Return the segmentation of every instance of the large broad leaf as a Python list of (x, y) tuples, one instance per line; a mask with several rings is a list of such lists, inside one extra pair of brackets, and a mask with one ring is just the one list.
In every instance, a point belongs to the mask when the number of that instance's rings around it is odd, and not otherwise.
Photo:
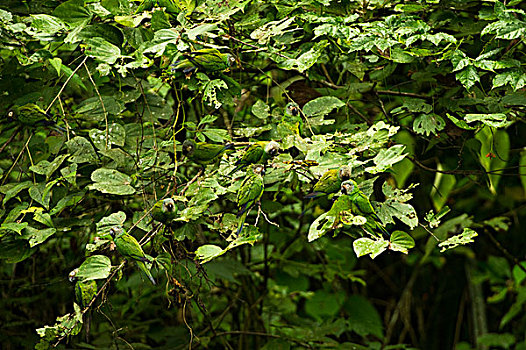
[(353, 247), (355, 254), (359, 257), (366, 255), (370, 255), (372, 259), (384, 252), (389, 246), (389, 242), (385, 240), (381, 239), (375, 240), (368, 238), (365, 237), (357, 239), (353, 242)]
[(378, 312), (368, 299), (359, 295), (351, 295), (344, 304), (344, 308), (348, 315), (347, 321), (350, 329), (363, 337), (370, 335), (373, 335), (380, 339), (383, 339), (383, 322)]
[(89, 131), (90, 138), (95, 146), (100, 150), (104, 150), (111, 147), (113, 145), (124, 146), (125, 142), (126, 134), (124, 127), (116, 123), (112, 123), (108, 128), (108, 130), (103, 130), (93, 129)]
[(111, 271), (111, 263), (110, 259), (106, 256), (102, 255), (95, 255), (87, 258), (78, 269), (78, 271), (75, 276), (78, 280), (85, 281), (99, 279), (103, 279), (108, 277)]
[(41, 175), (45, 175), (47, 180), (58, 168), (59, 168), (62, 163), (62, 162), (70, 155), (66, 154), (65, 155), (61, 155), (56, 157), (52, 162), (45, 160), (40, 161), (39, 163), (32, 166), (29, 169), (34, 172)]
[(306, 103), (303, 109), (304, 114), (308, 117), (321, 116), (329, 114), (333, 109), (338, 108), (345, 106), (345, 103), (340, 100), (339, 98), (331, 96), (324, 96), (315, 99)]
[(226, 252), (221, 247), (214, 245), (203, 245), (196, 250), (195, 253), (197, 259), (201, 260), (201, 263), (205, 263), (215, 258), (220, 256)]
[(89, 141), (83, 137), (77, 136), (66, 142), (66, 146), (68, 150), (71, 155), (68, 159), (69, 162), (76, 163), (94, 162), (97, 159), (95, 151), (93, 147)]
[(101, 168), (94, 171), (91, 175), (91, 180), (95, 183), (89, 186), (90, 189), (94, 189), (104, 193), (119, 195), (129, 195), (135, 193), (135, 189), (130, 185), (132, 181), (131, 177), (116, 170), (112, 169)]
[(55, 228), (37, 229), (30, 226), (27, 226), (24, 230), (22, 238), (27, 239), (31, 248), (42, 243), (57, 232)]
[(90, 11), (84, 4), (84, 0), (69, 0), (57, 6), (53, 12), (53, 15), (60, 18), (65, 22), (72, 26), (79, 26), (87, 23), (91, 20), (92, 16)]
[(400, 252), (406, 254), (408, 253), (408, 250), (414, 248), (415, 244), (414, 239), (410, 235), (405, 232), (397, 230), (392, 233), (390, 239), (389, 249), (391, 250)]
[(120, 48), (114, 45), (102, 38), (98, 37), (88, 39), (85, 41), (89, 49), (86, 51), (87, 55), (105, 63), (111, 65), (115, 63), (121, 56), (121, 52)]
[(119, 212), (110, 214), (110, 215), (103, 218), (96, 224), (97, 230), (97, 234), (99, 235), (103, 235), (108, 234), (109, 236), (110, 229), (115, 226), (122, 226), (124, 223), (126, 219), (126, 215), (124, 212), (120, 211)]

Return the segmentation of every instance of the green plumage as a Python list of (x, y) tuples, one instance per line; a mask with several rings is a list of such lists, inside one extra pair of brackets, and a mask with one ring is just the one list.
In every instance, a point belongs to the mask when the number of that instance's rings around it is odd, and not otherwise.
[(173, 70), (181, 70), (186, 74), (195, 70), (198, 69), (208, 72), (226, 71), (235, 61), (235, 58), (229, 54), (222, 53), (216, 49), (203, 49), (183, 54), (184, 59), (173, 64)]
[(171, 198), (166, 198), (156, 202), (151, 212), (151, 215), (153, 219), (164, 224), (169, 224), (176, 218), (178, 209), (175, 204), (174, 200)]
[(349, 179), (351, 175), (351, 169), (347, 166), (343, 166), (338, 169), (331, 169), (326, 171), (313, 187), (313, 192), (305, 196), (305, 198), (315, 198), (320, 197), (340, 191), (340, 189), (342, 182)]
[(363, 226), (364, 229), (372, 235), (377, 236), (384, 236), (384, 238), (389, 239), (390, 235), (389, 233), (382, 224), (367, 196), (360, 190), (357, 183), (353, 180), (344, 181), (341, 186), (344, 194), (349, 196), (352, 203), (352, 211), (353, 215), (358, 215), (365, 218), (366, 222)]
[(195, 163), (199, 164), (204, 166), (205, 165), (213, 163), (219, 160), (224, 152), (228, 149), (232, 149), (234, 145), (230, 144), (224, 145), (217, 144), (213, 144), (202, 142), (197, 143), (192, 140), (187, 139), (183, 143), (182, 147), (182, 151), (183, 155)]
[(8, 119), (12, 119), (16, 120), (22, 124), (26, 126), (41, 126), (54, 125), (55, 123), (51, 118), (51, 116), (45, 112), (42, 108), (37, 105), (32, 103), (29, 103), (22, 106), (15, 106), (9, 111), (7, 115)]
[(243, 228), (246, 217), (255, 203), (259, 201), (264, 191), (264, 186), (263, 177), (264, 167), (261, 165), (255, 165), (253, 164), (248, 167), (246, 176), (242, 183), (237, 195), (237, 203), (239, 210), (238, 214), (239, 222), (237, 233), (239, 236)]
[(116, 227), (111, 228), (110, 232), (114, 240), (115, 245), (118, 252), (125, 258), (129, 261), (135, 261), (140, 270), (144, 272), (152, 283), (155, 285), (156, 283), (152, 276), (150, 271), (145, 263), (150, 261), (146, 257), (140, 245), (136, 239), (125, 231), (122, 227)]
[(286, 105), (284, 114), (280, 122), (277, 127), (277, 131), (279, 135), (283, 136), (290, 135), (302, 136), (304, 127), (303, 120), (300, 114), (300, 108), (295, 102), (291, 102)]
[(260, 141), (252, 144), (246, 148), (245, 152), (239, 160), (235, 163), (236, 167), (229, 173), (232, 174), (241, 169), (251, 164), (265, 163), (269, 159), (277, 154), (279, 150), (279, 144), (274, 141)]
[(85, 309), (97, 294), (98, 290), (97, 284), (95, 280), (91, 280), (84, 282), (78, 280), (75, 285), (75, 298), (76, 302), (82, 310)]

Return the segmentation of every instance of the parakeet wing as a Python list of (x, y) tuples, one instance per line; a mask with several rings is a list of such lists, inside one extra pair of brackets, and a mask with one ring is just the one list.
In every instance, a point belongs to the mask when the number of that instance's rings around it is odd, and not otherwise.
[(132, 236), (128, 234), (123, 234), (115, 239), (115, 243), (118, 251), (122, 255), (127, 258), (139, 261), (147, 261), (144, 253), (140, 245), (136, 239)]

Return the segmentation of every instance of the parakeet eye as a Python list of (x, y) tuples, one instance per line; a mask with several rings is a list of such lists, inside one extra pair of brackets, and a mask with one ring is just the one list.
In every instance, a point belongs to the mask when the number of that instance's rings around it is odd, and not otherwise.
[(228, 61), (230, 65), (236, 62), (236, 61), (235, 57), (231, 56), (229, 56), (228, 59)]

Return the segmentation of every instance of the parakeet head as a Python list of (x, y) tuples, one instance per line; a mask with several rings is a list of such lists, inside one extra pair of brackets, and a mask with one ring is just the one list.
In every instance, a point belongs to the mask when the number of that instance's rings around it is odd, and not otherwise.
[(174, 212), (176, 207), (175, 208), (175, 203), (173, 199), (171, 198), (165, 198), (162, 203), (162, 211), (165, 212)]
[(253, 164), (249, 166), (249, 171), (251, 171), (255, 174), (264, 175), (265, 171), (265, 169), (263, 165), (259, 164)]
[(182, 148), (182, 152), (184, 156), (191, 156), (193, 153), (195, 149), (196, 145), (194, 141), (192, 140), (186, 139), (183, 143)]
[(351, 194), (356, 191), (359, 190), (357, 183), (353, 180), (349, 180), (342, 182), (341, 187), (342, 194), (343, 193), (347, 195)]
[(269, 141), (265, 147), (265, 153), (273, 157), (277, 155), (280, 149), (280, 144), (274, 141)]
[(292, 116), (298, 116), (300, 111), (300, 109), (297, 103), (293, 102), (291, 102), (286, 105), (285, 113)]
[(78, 272), (78, 268), (77, 268), (73, 270), (69, 273), (68, 278), (70, 282), (72, 282), (76, 280), (76, 276)]
[(237, 62), (236, 61), (235, 57), (233, 55), (227, 54), (227, 62), (228, 66), (232, 66), (232, 65)]
[(341, 181), (345, 181), (350, 179), (351, 175), (351, 169), (349, 166), (345, 165), (343, 166), (341, 166), (338, 171), (338, 176)]
[(114, 239), (119, 236), (123, 234), (124, 232), (123, 228), (119, 226), (115, 226), (111, 228), (110, 229), (110, 234), (112, 237)]

